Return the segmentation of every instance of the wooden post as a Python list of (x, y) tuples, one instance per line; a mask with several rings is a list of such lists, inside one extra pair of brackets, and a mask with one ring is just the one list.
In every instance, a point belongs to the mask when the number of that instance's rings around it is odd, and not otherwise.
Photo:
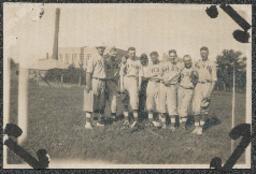
[[(232, 112), (231, 125), (231, 129), (233, 129), (235, 125), (235, 108), (236, 92), (236, 83), (235, 68), (235, 63), (233, 66), (233, 80), (232, 95)], [(233, 152), (234, 148), (234, 141), (232, 138), (231, 143), (231, 153)]]
[(27, 110), (28, 106), (28, 69), (23, 67), (20, 67), (19, 69), (19, 73), (18, 92), (18, 126), (22, 129), (23, 133), (22, 134), (18, 139), (18, 143), (23, 143), (24, 141), (27, 137), (27, 128), (28, 118), (28, 114)]
[(82, 72), (79, 73), (78, 85), (81, 86), (82, 78)]
[(40, 84), (39, 85), (40, 81), (40, 77), (39, 72), (40, 74), (39, 70), (36, 70), (36, 84), (38, 88)]
[(61, 73), (61, 87), (63, 87), (63, 73)]
[[(7, 58), (7, 61), (2, 61), (4, 62), (4, 66), (3, 87), (4, 87), (3, 92), (4, 101), (3, 110), (3, 127), (4, 129), (6, 125), (9, 121), (10, 113), (10, 98), (11, 80), (11, 58)], [(7, 166), (7, 160), (8, 156), (7, 155), (7, 147), (5, 146), (3, 146), (3, 166), (4, 168), (6, 164)]]

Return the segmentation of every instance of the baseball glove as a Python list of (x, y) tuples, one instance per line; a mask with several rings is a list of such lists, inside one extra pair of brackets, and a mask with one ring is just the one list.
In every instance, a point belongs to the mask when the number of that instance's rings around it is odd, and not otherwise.
[(195, 87), (198, 81), (198, 74), (194, 71), (192, 71), (191, 75), (190, 79), (191, 77), (191, 82), (192, 82)]
[(209, 107), (210, 103), (210, 99), (208, 98), (206, 98), (201, 101), (201, 105), (200, 105), (202, 109), (207, 109)]

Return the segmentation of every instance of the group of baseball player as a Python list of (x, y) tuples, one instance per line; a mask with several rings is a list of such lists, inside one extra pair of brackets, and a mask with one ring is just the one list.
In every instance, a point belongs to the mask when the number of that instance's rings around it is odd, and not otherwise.
[[(133, 47), (128, 48), (128, 54), (122, 58), (118, 58), (117, 50), (115, 47), (111, 48), (107, 54), (104, 54), (105, 46), (96, 47), (97, 54), (87, 57), (85, 66), (86, 80), (84, 95), (84, 103), (83, 110), (86, 118), (85, 129), (91, 129), (95, 126), (100, 127), (104, 127), (106, 118), (104, 113), (105, 111), (106, 103), (110, 103), (111, 117), (114, 121), (121, 119), (117, 114), (117, 105), (122, 105), (123, 127), (128, 128), (133, 128), (142, 123), (141, 118), (146, 113), (147, 117), (145, 123), (150, 126), (175, 131), (177, 124), (186, 129), (188, 116), (193, 116), (195, 128), (192, 132), (198, 135), (202, 135), (204, 125), (208, 115), (209, 105), (212, 92), (217, 79), (216, 74), (216, 64), (208, 59), (209, 51), (207, 47), (202, 47), (200, 50), (201, 59), (193, 63), (192, 59), (190, 55), (185, 55), (182, 59), (178, 58), (176, 50), (169, 50), (167, 55), (164, 55), (160, 62), (159, 53), (153, 50), (149, 55), (143, 54), (138, 58), (136, 55), (136, 49)], [(97, 123), (93, 127), (92, 120), (97, 117)]]

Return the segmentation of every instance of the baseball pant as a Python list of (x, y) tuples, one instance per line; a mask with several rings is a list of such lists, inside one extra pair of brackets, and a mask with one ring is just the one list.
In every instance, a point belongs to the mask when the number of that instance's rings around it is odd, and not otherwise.
[(167, 86), (161, 83), (160, 82), (159, 91), (159, 105), (158, 109), (160, 113), (167, 113), (172, 116), (177, 115), (177, 85), (173, 85)]
[(208, 93), (211, 86), (211, 83), (198, 83), (195, 88), (194, 93), (194, 95), (192, 105), (192, 111), (194, 115), (207, 114), (208, 114), (208, 112), (209, 108), (201, 109), (201, 104), (202, 100), (206, 98), (207, 96), (208, 98)]
[(107, 81), (106, 84), (106, 92), (107, 98), (110, 104), (110, 108), (112, 113), (116, 113), (117, 109), (117, 102), (118, 88), (118, 84), (114, 81)]
[(158, 101), (157, 103), (158, 97), (158, 91), (159, 85), (160, 83), (152, 81), (149, 81), (148, 84), (146, 91), (146, 105), (147, 111), (152, 112), (156, 111), (157, 109), (158, 104), (157, 106)]
[(130, 106), (132, 109), (133, 110), (138, 110), (139, 104), (139, 97), (138, 84), (139, 86), (138, 81), (139, 80), (135, 77), (129, 77), (125, 76), (124, 79), (124, 83), (123, 81), (124, 86), (124, 90), (128, 93), (129, 98), (129, 102)]
[(105, 107), (105, 81), (98, 79), (92, 79), (92, 91), (91, 89), (88, 93), (85, 89), (84, 92), (84, 101), (83, 110), (86, 112), (103, 112)]
[(178, 113), (180, 117), (186, 117), (188, 116), (191, 105), (192, 98), (193, 96), (193, 91), (195, 90), (191, 89), (184, 88), (180, 86), (178, 89)]

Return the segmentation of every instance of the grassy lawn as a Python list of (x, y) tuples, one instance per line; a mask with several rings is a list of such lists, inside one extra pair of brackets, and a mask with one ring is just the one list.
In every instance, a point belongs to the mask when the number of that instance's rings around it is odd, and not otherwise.
[[(224, 161), (230, 156), (230, 139), (228, 135), (231, 128), (231, 93), (227, 92), (214, 92), (211, 107), (210, 114), (213, 118), (212, 120), (218, 120), (219, 124), (216, 124), (208, 129), (201, 137), (191, 134), (191, 130), (185, 130), (178, 128), (176, 132), (172, 133), (168, 130), (146, 128), (135, 131), (129, 129), (127, 130), (121, 129), (121, 121), (108, 125), (104, 128), (99, 128), (92, 130), (86, 130), (83, 128), (85, 119), (82, 115), (83, 92), (82, 88), (60, 88), (38, 87), (31, 85), (29, 90), (28, 123), (28, 140), (22, 145), (33, 154), (40, 148), (46, 149), (50, 155), (52, 159), (73, 159), (96, 160), (106, 161), (114, 163), (133, 164), (209, 164), (212, 158), (218, 156)], [(245, 94), (237, 93), (236, 124), (245, 122)], [(14, 83), (11, 93), (11, 122), (16, 122), (17, 116), (17, 89)], [(9, 163), (17, 163), (20, 161), (13, 153), (9, 152)], [(244, 162), (244, 158), (240, 158), (240, 162)]]

